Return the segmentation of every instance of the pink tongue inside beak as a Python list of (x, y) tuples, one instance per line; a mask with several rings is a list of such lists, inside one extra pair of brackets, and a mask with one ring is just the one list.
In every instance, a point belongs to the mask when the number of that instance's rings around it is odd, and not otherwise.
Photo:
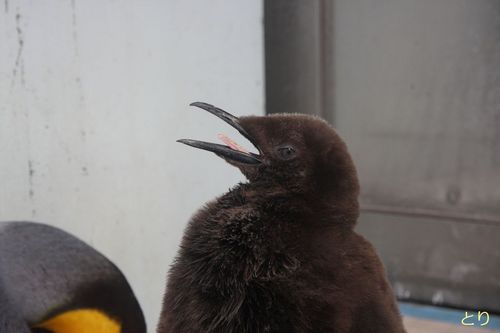
[(246, 149), (239, 145), (231, 139), (225, 135), (223, 134), (218, 134), (218, 138), (228, 146), (233, 149), (241, 152), (248, 153), (250, 153)]

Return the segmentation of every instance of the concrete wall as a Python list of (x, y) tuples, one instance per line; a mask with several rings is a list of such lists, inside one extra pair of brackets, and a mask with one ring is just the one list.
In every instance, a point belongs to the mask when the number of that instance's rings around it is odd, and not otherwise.
[(96, 1), (22, 1), (4, 0), (0, 9), (0, 220), (35, 220), (55, 225), (75, 234), (104, 253), (122, 269), (136, 291), (147, 318), (150, 332), (154, 331), (162, 298), (166, 271), (176, 252), (186, 221), (199, 206), (241, 179), (238, 172), (213, 155), (185, 147), (174, 141), (186, 137), (214, 140), (219, 131), (234, 133), (214, 117), (187, 106), (190, 102), (200, 100), (215, 104), (237, 114), (262, 114), (264, 109), (263, 86), (263, 50), (262, 5), (260, 1)]

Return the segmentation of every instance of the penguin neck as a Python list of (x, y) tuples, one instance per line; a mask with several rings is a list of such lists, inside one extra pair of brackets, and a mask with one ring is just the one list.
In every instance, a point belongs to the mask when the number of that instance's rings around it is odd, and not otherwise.
[(357, 197), (349, 197), (339, 196), (332, 192), (303, 191), (299, 189), (295, 190), (291, 189), (272, 183), (260, 181), (261, 182), (254, 182), (240, 183), (228, 193), (237, 193), (240, 202), (252, 203), (258, 206), (264, 206), (275, 212), (307, 220), (319, 225), (330, 226), (338, 226), (344, 228), (352, 229), (356, 223), (359, 213), (359, 207)]
[(263, 181), (257, 182), (251, 181), (253, 182), (241, 183), (236, 186), (236, 187), (240, 193), (248, 202), (252, 202), (257, 204), (262, 203), (266, 203), (277, 200), (281, 202), (286, 203), (291, 206), (299, 204), (304, 202), (304, 195), (297, 191), (292, 191), (277, 184)]

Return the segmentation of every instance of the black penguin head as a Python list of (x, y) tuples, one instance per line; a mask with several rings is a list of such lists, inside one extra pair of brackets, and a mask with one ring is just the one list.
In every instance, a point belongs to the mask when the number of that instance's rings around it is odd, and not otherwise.
[(213, 152), (241, 170), (251, 183), (262, 184), (266, 186), (277, 186), (285, 190), (299, 193), (310, 194), (314, 193), (326, 197), (334, 196), (356, 201), (359, 190), (358, 180), (355, 168), (346, 146), (335, 130), (324, 121), (319, 118), (306, 115), (294, 114), (281, 114), (266, 116), (252, 116), (238, 118), (220, 109), (205, 103), (196, 102), (191, 104), (209, 112), (222, 119), (235, 128), (255, 146), (259, 153), (255, 154), (245, 150), (227, 137), (221, 137), (226, 145), (217, 144), (187, 139), (182, 139), (177, 141), (191, 146)]

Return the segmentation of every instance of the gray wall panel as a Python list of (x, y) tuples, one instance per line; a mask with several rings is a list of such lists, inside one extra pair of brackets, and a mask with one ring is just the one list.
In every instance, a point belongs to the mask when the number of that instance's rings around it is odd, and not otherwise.
[(430, 218), (424, 219), (401, 215), (392, 215), (373, 213), (363, 213), (359, 221), (358, 230), (372, 242), (383, 259), (396, 295), (400, 300), (409, 300), (463, 308), (500, 311), (500, 278), (499, 269), (500, 248), (497, 243), (500, 238), (500, 227), (492, 225), (465, 223)]
[(467, 1), (446, 0), (432, 1), (355, 0), (335, 2), (335, 92), (336, 125), (350, 144), (363, 184), (363, 200), (366, 206), (377, 206), (383, 209), (393, 206), (410, 211), (500, 222), (500, 2), (495, 0)]

